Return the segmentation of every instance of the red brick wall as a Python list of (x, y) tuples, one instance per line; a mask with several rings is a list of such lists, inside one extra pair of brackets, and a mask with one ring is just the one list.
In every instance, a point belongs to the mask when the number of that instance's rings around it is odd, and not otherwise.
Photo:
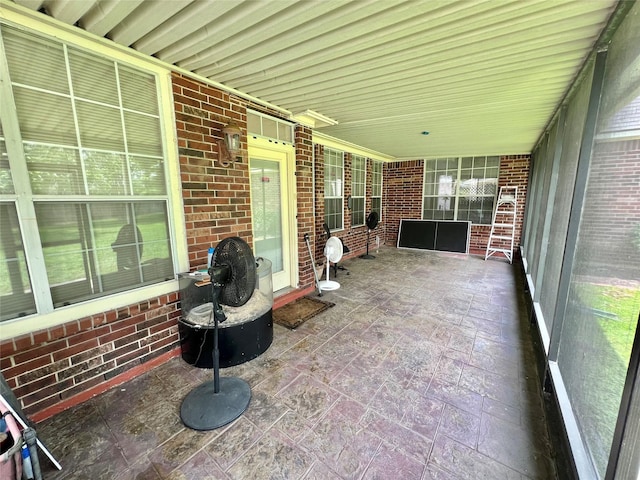
[[(420, 219), (422, 215), (422, 190), (424, 164), (422, 160), (405, 161), (385, 164), (384, 173), (384, 210), (386, 221), (386, 235), (385, 239), (388, 244), (396, 245), (401, 218), (412, 219)], [(514, 248), (517, 254), (521, 237), (530, 161), (530, 155), (512, 155), (500, 157), (500, 169), (499, 186), (518, 186), (518, 206), (516, 218), (516, 235), (514, 241)], [(490, 232), (490, 226), (484, 226), (472, 225), (470, 243), (470, 253), (484, 255)]]
[(179, 315), (178, 294), (174, 293), (129, 306), (73, 321), (47, 330), (43, 330), (2, 342), (1, 368), (7, 382), (21, 402), (27, 415), (46, 409), (100, 384), (108, 381), (132, 368), (149, 361), (175, 348), (178, 340), (176, 319)]
[(189, 257), (191, 269), (206, 268), (208, 247), (229, 236), (239, 236), (252, 245), (251, 211), (248, 162), (246, 156), (239, 162), (235, 162), (226, 168), (218, 162), (218, 141), (222, 140), (221, 129), (233, 119), (243, 131), (242, 146), (246, 150), (246, 102), (233, 95), (178, 74), (173, 74), (173, 87), (177, 134)]
[(385, 164), (383, 171), (383, 213), (386, 220), (385, 243), (396, 246), (400, 222), (401, 218), (412, 219), (420, 219), (422, 215), (422, 200), (424, 165), (423, 160), (411, 160), (413, 161), (395, 162)]
[(316, 240), (315, 233), (315, 223), (316, 219), (313, 200), (314, 196), (313, 187), (313, 153), (312, 130), (306, 126), (297, 125), (295, 131), (296, 159), (296, 184), (297, 206), (298, 254), (299, 287), (303, 289), (314, 284), (314, 277), (311, 260), (305, 240), (303, 235), (308, 234), (312, 252), (315, 247)]

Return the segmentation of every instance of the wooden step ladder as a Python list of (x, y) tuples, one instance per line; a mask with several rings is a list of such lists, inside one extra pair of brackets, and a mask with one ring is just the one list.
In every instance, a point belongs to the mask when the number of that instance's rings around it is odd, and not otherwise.
[(497, 202), (494, 210), (491, 228), (485, 256), (485, 260), (495, 253), (502, 253), (512, 264), (516, 221), (517, 205), (517, 186), (504, 186), (500, 188)]

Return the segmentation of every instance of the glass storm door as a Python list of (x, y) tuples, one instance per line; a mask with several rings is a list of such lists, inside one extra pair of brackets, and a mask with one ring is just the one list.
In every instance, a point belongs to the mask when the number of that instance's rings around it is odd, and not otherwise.
[(287, 153), (283, 152), (260, 148), (249, 148), (249, 160), (251, 191), (252, 220), (254, 244), (254, 256), (269, 259), (272, 263), (272, 278), (274, 291), (290, 286), (292, 282), (289, 231), (290, 220), (288, 204), (287, 172)]

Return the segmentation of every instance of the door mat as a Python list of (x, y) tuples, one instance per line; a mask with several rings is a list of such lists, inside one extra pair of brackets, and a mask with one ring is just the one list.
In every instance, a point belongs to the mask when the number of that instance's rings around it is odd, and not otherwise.
[(273, 311), (273, 321), (278, 324), (291, 329), (296, 328), (309, 319), (334, 305), (334, 303), (324, 301), (309, 297), (301, 297), (296, 300), (281, 307)]

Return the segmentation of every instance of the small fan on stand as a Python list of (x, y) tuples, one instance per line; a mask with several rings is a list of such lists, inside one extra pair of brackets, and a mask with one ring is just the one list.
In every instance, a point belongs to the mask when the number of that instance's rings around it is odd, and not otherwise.
[(209, 273), (212, 289), (212, 315), (214, 323), (213, 359), (214, 379), (195, 388), (184, 398), (180, 411), (181, 419), (186, 426), (199, 431), (215, 429), (230, 423), (244, 413), (248, 406), (251, 398), (251, 390), (249, 384), (240, 378), (232, 377), (219, 378), (218, 324), (227, 319), (221, 304), (236, 307), (246, 304), (253, 294), (256, 285), (257, 275), (255, 259), (249, 245), (238, 237), (230, 237), (222, 240), (214, 251), (209, 268)]
[(327, 291), (339, 289), (340, 285), (338, 282), (329, 280), (330, 270), (330, 263), (338, 263), (341, 259), (343, 255), (343, 248), (342, 243), (338, 237), (329, 237), (324, 249), (324, 254), (326, 258), (326, 279), (318, 282), (319, 291)]
[(379, 219), (377, 211), (372, 211), (367, 217), (366, 221), (367, 231), (366, 254), (360, 255), (359, 259), (360, 258), (365, 259), (375, 259), (375, 256), (369, 254), (369, 242), (370, 232), (375, 229), (378, 223)]

